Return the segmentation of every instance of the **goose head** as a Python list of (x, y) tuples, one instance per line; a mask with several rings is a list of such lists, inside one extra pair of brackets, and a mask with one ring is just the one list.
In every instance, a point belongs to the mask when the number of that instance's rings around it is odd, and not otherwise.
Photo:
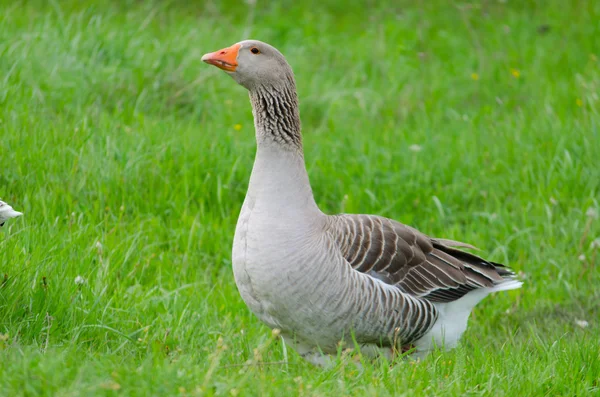
[(270, 45), (260, 41), (254, 40), (245, 40), (223, 49), (210, 53), (205, 54), (201, 59), (205, 62), (215, 66), (225, 71), (238, 83), (250, 91), (252, 91), (263, 88), (272, 88), (284, 85), (293, 84), (293, 73), (291, 68), (284, 57), (277, 49)]

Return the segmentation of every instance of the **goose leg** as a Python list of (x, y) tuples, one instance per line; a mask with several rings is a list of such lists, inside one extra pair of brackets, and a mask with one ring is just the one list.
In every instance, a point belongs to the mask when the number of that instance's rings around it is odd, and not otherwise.
[(282, 334), (281, 337), (284, 344), (290, 347), (298, 353), (302, 357), (314, 365), (326, 368), (330, 368), (334, 366), (334, 359), (331, 355), (321, 352), (318, 348), (296, 340), (292, 335), (286, 335)]

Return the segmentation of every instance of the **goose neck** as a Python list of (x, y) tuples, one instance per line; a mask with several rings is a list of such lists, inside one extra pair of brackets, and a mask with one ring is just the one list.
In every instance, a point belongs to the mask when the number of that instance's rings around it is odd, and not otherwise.
[(278, 145), (282, 150), (297, 151), (302, 152), (301, 124), (300, 120), (297, 95), (293, 78), (281, 84), (273, 84), (261, 86), (256, 88), (250, 92), (250, 99), (252, 104), (255, 126), (257, 143), (259, 147), (266, 145)]
[(250, 92), (256, 131), (257, 151), (249, 186), (248, 195), (253, 201), (269, 207), (271, 213), (283, 216), (293, 213), (302, 213), (306, 215), (320, 212), (315, 202), (306, 169), (302, 147), (301, 130), (296, 91), (292, 80), (290, 85), (263, 87)]

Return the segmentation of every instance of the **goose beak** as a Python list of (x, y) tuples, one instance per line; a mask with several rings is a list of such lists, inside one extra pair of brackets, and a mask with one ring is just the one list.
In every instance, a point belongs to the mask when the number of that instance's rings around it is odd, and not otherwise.
[(203, 55), (201, 59), (202, 61), (215, 66), (223, 70), (230, 72), (235, 72), (237, 65), (238, 67), (237, 59), (238, 53), (241, 46), (240, 44), (234, 44), (233, 46), (222, 49), (221, 50)]

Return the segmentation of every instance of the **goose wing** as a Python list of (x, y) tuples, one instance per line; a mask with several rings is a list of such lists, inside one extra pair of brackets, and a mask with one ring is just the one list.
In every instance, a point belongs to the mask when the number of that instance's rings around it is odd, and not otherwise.
[(355, 270), (369, 275), (391, 285), (395, 285), (405, 293), (434, 302), (449, 302), (460, 298), (470, 291), (480, 288), (491, 287), (513, 279), (514, 273), (500, 264), (487, 261), (473, 254), (460, 250), (460, 248), (475, 248), (469, 245), (451, 240), (431, 238), (415, 229), (390, 219), (372, 215), (359, 215), (343, 214), (331, 217), (331, 235), (343, 256)]

